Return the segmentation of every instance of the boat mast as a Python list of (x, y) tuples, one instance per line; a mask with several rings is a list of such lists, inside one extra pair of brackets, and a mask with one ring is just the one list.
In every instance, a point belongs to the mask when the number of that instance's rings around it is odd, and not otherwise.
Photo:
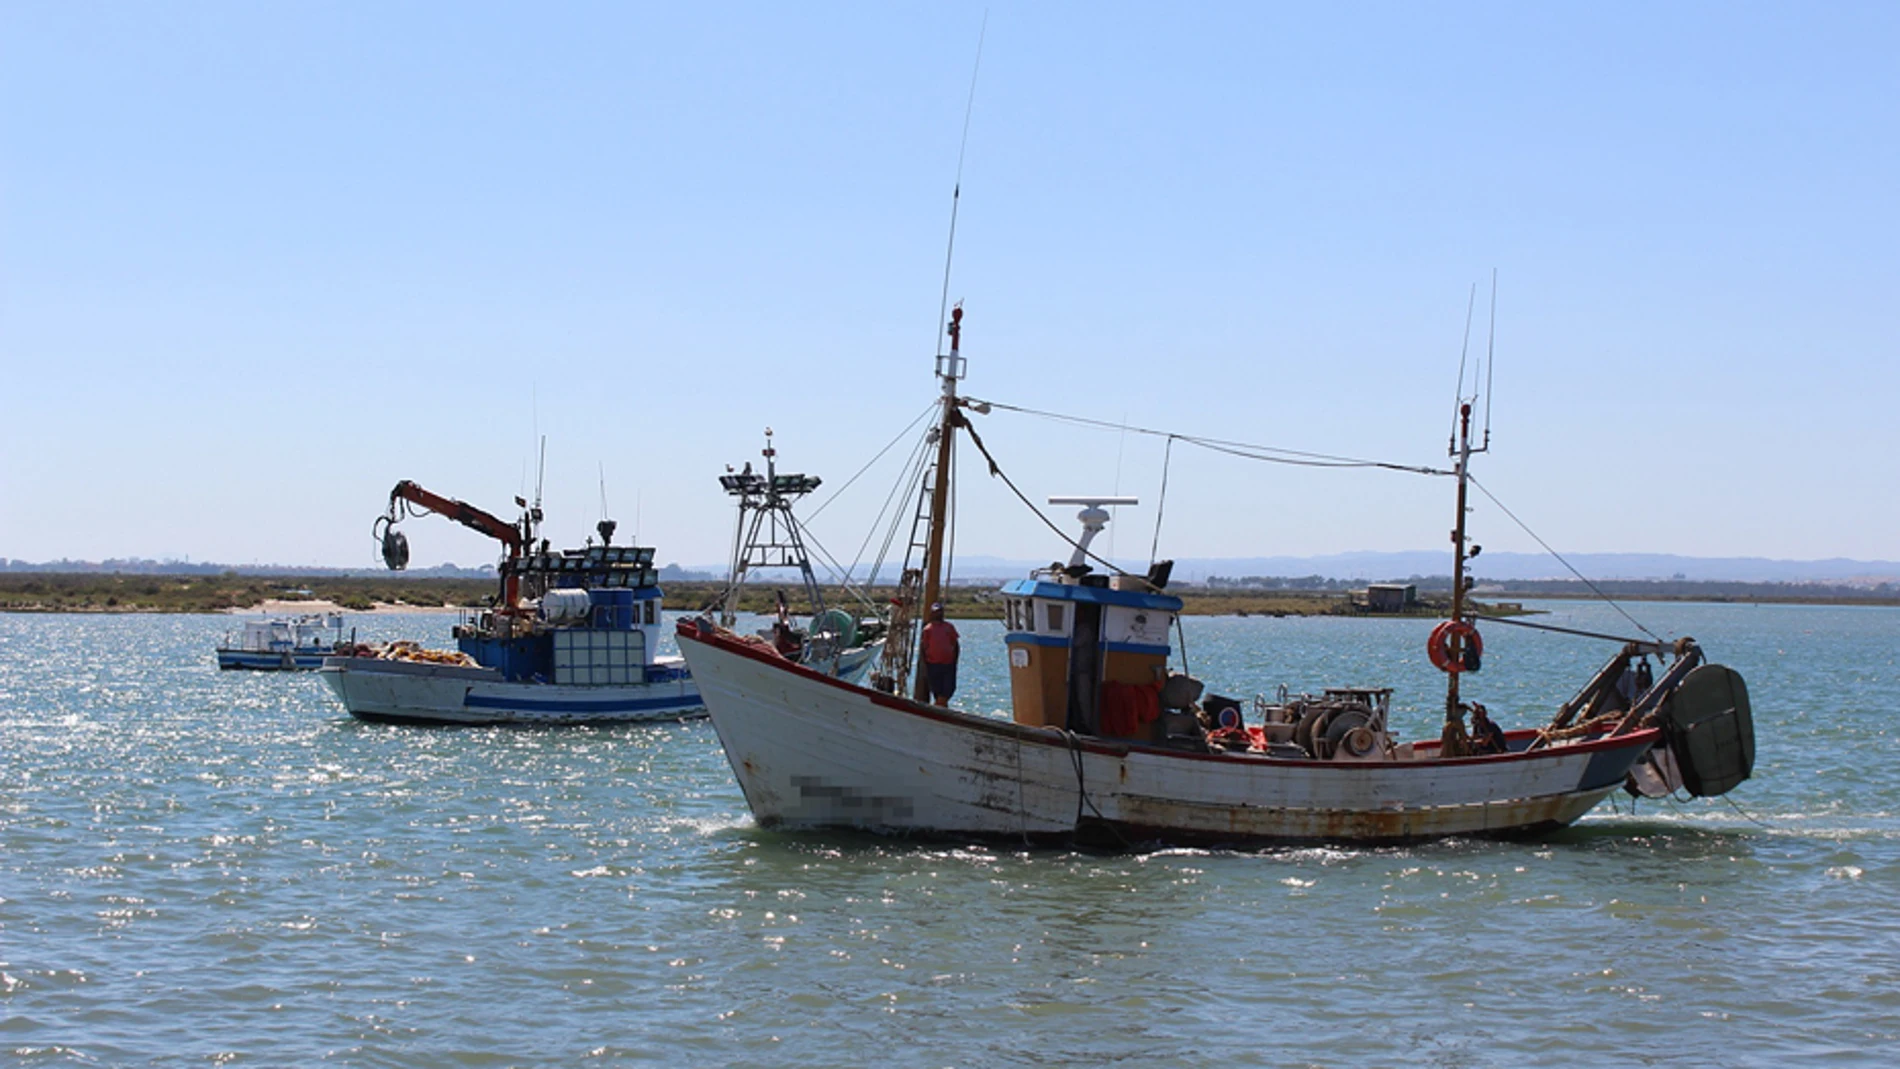
[[(1454, 550), (1450, 620), (1453, 625), (1446, 636), (1447, 688), (1445, 723), (1441, 738), (1440, 756), (1450, 757), (1463, 756), (1471, 751), (1460, 698), (1460, 677), (1465, 665), (1468, 627), (1464, 626), (1470, 580), (1466, 563), (1478, 554), (1480, 547), (1467, 547), (1469, 465), (1472, 454), (1488, 451), (1490, 444), (1490, 378), (1494, 362), (1497, 288), (1497, 274), (1494, 269), (1491, 300), (1490, 333), (1482, 368), (1473, 370), (1470, 396), (1465, 396), (1465, 354), (1468, 350), (1476, 290), (1473, 285), (1465, 328), (1465, 352), (1461, 352), (1454, 437), (1447, 450), (1454, 459), (1457, 482), (1455, 523), (1451, 534)], [(1486, 401), (1482, 445), (1472, 447), (1472, 407), (1481, 394)]]
[[(1469, 458), (1473, 452), (1470, 437), (1471, 403), (1465, 402), (1459, 407), (1460, 431), (1456, 447), (1457, 505), (1455, 525), (1451, 535), (1454, 548), (1454, 557), (1450, 619), (1455, 622), (1463, 621), (1465, 610), (1466, 576), (1466, 526)], [(1460, 701), (1460, 670), (1447, 672), (1446, 724), (1441, 752), (1446, 756), (1461, 756), (1468, 746), (1468, 736), (1465, 729)], [(1462, 633), (1454, 628), (1448, 637), (1448, 653), (1452, 665), (1462, 665), (1464, 641)]]
[[(927, 616), (929, 606), (941, 599), (955, 428), (960, 420), (956, 390), (958, 382), (964, 373), (964, 361), (959, 352), (961, 323), (963, 311), (960, 303), (952, 309), (946, 330), (950, 342), (948, 355), (938, 354), (935, 371), (942, 387), (940, 419), (936, 431), (937, 457), (931, 473), (930, 503), (923, 573), (923, 589), (921, 604)], [(923, 659), (918, 657), (912, 696), (918, 701), (929, 700)]]

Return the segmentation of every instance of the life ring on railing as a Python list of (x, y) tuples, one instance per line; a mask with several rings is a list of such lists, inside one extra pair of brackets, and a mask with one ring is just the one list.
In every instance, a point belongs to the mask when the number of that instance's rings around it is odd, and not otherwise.
[[(1471, 623), (1463, 620), (1446, 620), (1435, 626), (1428, 639), (1427, 650), (1432, 664), (1442, 671), (1455, 674), (1473, 668), (1482, 655), (1483, 645), (1481, 635)], [(1452, 657), (1450, 651), (1450, 640), (1453, 635), (1460, 636), (1462, 656), (1458, 660)]]

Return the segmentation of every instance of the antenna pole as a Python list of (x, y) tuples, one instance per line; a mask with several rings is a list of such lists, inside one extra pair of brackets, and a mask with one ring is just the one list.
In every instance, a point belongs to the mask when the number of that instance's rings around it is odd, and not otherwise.
[(1451, 437), (1448, 447), (1448, 451), (1455, 454), (1457, 450), (1457, 406), (1463, 403), (1464, 397), (1463, 391), (1468, 354), (1470, 333), (1475, 307), (1475, 283), (1473, 283), (1468, 301), (1467, 317), (1461, 348), (1459, 372), (1455, 394), (1454, 419)]
[(937, 323), (943, 323), (949, 306), (948, 297), (954, 249), (954, 243), (960, 197), (960, 186), (967, 149), (967, 139), (973, 111), (974, 99), (987, 23), (987, 8), (979, 32), (979, 38), (966, 105), (966, 113), (960, 140), (956, 177), (953, 187), (953, 199), (946, 254), (946, 263), (940, 300), (940, 309)]
[(540, 441), (539, 458), (537, 470), (537, 483), (534, 504), (536, 511), (540, 509), (542, 502), (545, 473), (546, 437), (542, 436)]
[(1483, 448), (1488, 449), (1491, 432), (1492, 373), (1494, 368), (1495, 336), (1498, 272), (1494, 267), (1491, 299), (1489, 336), (1487, 348), (1484, 400), (1484, 415)]

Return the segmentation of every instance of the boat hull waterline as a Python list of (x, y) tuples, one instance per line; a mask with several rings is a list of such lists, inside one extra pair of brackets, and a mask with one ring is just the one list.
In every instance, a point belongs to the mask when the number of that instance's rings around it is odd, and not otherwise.
[(360, 657), (328, 657), (319, 673), (354, 717), (375, 722), (452, 725), (560, 725), (681, 720), (704, 716), (706, 711), (693, 680), (681, 669), (678, 658), (664, 658), (654, 663), (666, 679), (622, 686), (587, 686), (508, 681), (495, 669)]
[(215, 650), (220, 670), (287, 671), (309, 671), (319, 669), (326, 658), (331, 655), (328, 651), (296, 652), (263, 652), (221, 647)]
[(1230, 753), (1198, 753), (1092, 738), (934, 707), (823, 677), (753, 646), (688, 622), (679, 629), (680, 643), (750, 808), (762, 827), (841, 828), (954, 836), (1223, 844), (1310, 842), (1396, 843), (1445, 837), (1526, 835), (1570, 825), (1622, 784), (1631, 767), (1659, 740), (1655, 729), (1528, 752), (1458, 759), (1367, 762), (1296, 760)]

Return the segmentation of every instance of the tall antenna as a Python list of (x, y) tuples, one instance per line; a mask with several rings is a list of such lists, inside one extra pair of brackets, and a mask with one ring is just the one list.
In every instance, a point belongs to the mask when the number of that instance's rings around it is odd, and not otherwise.
[(539, 450), (539, 461), (537, 469), (537, 480), (534, 501), (534, 509), (539, 510), (542, 504), (545, 471), (546, 437), (541, 435)]
[(604, 461), (599, 461), (599, 481), (600, 519), (606, 519), (608, 515), (608, 509), (604, 475)]
[(960, 194), (961, 177), (964, 166), (969, 128), (973, 112), (974, 96), (987, 24), (988, 13), (986, 8), (979, 32), (979, 39), (966, 106), (966, 113), (961, 136), (946, 254), (946, 261), (940, 303), (940, 312), (933, 330), (933, 341), (940, 349), (942, 336), (940, 332), (948, 309), (948, 294), (954, 250), (954, 243)]
[(1468, 302), (1467, 317), (1461, 349), (1460, 364), (1454, 400), (1450, 450), (1455, 452), (1458, 432), (1458, 410), (1465, 400), (1464, 392), (1470, 332), (1475, 306), (1475, 290), (1477, 285), (1473, 282)]
[(1485, 402), (1483, 444), (1488, 449), (1491, 431), (1492, 377), (1494, 365), (1496, 314), (1497, 300), (1498, 270), (1494, 267), (1491, 299), (1489, 336), (1487, 348), (1484, 395)]

